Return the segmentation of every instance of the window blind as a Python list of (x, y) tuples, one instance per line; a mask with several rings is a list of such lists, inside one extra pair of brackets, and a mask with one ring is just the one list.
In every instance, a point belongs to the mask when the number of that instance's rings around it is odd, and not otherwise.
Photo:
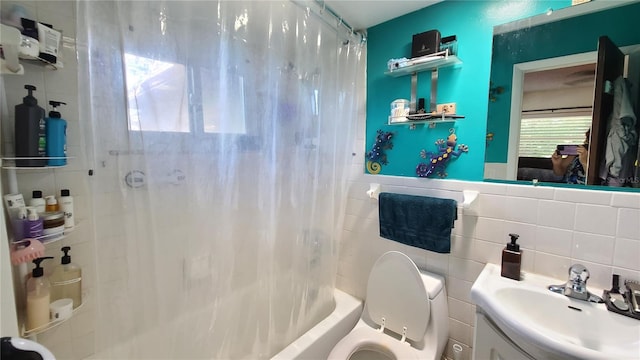
[(578, 115), (568, 116), (553, 114), (535, 114), (535, 116), (526, 116), (521, 119), (521, 124), (518, 156), (522, 157), (535, 157), (550, 158), (557, 145), (562, 144), (583, 144), (585, 140), (585, 132), (590, 128), (592, 119), (590, 113), (587, 115)]

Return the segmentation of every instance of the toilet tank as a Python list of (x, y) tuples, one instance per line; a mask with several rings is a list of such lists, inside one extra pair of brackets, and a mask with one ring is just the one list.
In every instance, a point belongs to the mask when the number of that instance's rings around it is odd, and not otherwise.
[(440, 275), (436, 274), (420, 269), (420, 274), (429, 298), (430, 303), (430, 318), (425, 337), (423, 346), (429, 348), (433, 348), (437, 349), (436, 354), (442, 354), (446, 346), (449, 336), (449, 331), (448, 326), (449, 322), (448, 303), (444, 277)]

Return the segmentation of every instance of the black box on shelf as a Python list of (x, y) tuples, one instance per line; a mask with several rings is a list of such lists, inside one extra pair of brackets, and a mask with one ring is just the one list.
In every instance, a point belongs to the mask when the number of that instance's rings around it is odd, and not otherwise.
[(432, 54), (438, 52), (440, 48), (441, 36), (440, 32), (437, 30), (430, 30), (425, 32), (413, 35), (412, 45), (412, 49), (411, 58), (414, 58)]

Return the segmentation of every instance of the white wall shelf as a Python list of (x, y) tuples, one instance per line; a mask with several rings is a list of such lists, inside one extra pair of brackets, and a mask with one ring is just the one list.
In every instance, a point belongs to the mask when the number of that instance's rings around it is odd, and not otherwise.
[(424, 58), (424, 60), (407, 66), (401, 67), (387, 71), (385, 75), (393, 77), (399, 77), (404, 76), (435, 69), (457, 65), (461, 65), (462, 61), (455, 55), (449, 55), (447, 51), (439, 53)]

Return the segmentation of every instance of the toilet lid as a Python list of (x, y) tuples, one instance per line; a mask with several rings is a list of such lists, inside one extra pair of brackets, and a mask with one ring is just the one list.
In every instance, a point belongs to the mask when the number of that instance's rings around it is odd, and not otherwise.
[(428, 325), (430, 313), (430, 302), (417, 266), (409, 257), (402, 253), (395, 251), (391, 251), (382, 255), (375, 263), (370, 274), (367, 287), (366, 306), (369, 315), (378, 325), (382, 325), (382, 318), (385, 318), (385, 328), (389, 329), (398, 334), (403, 334), (403, 327), (407, 328), (406, 337), (415, 341), (422, 340)]

